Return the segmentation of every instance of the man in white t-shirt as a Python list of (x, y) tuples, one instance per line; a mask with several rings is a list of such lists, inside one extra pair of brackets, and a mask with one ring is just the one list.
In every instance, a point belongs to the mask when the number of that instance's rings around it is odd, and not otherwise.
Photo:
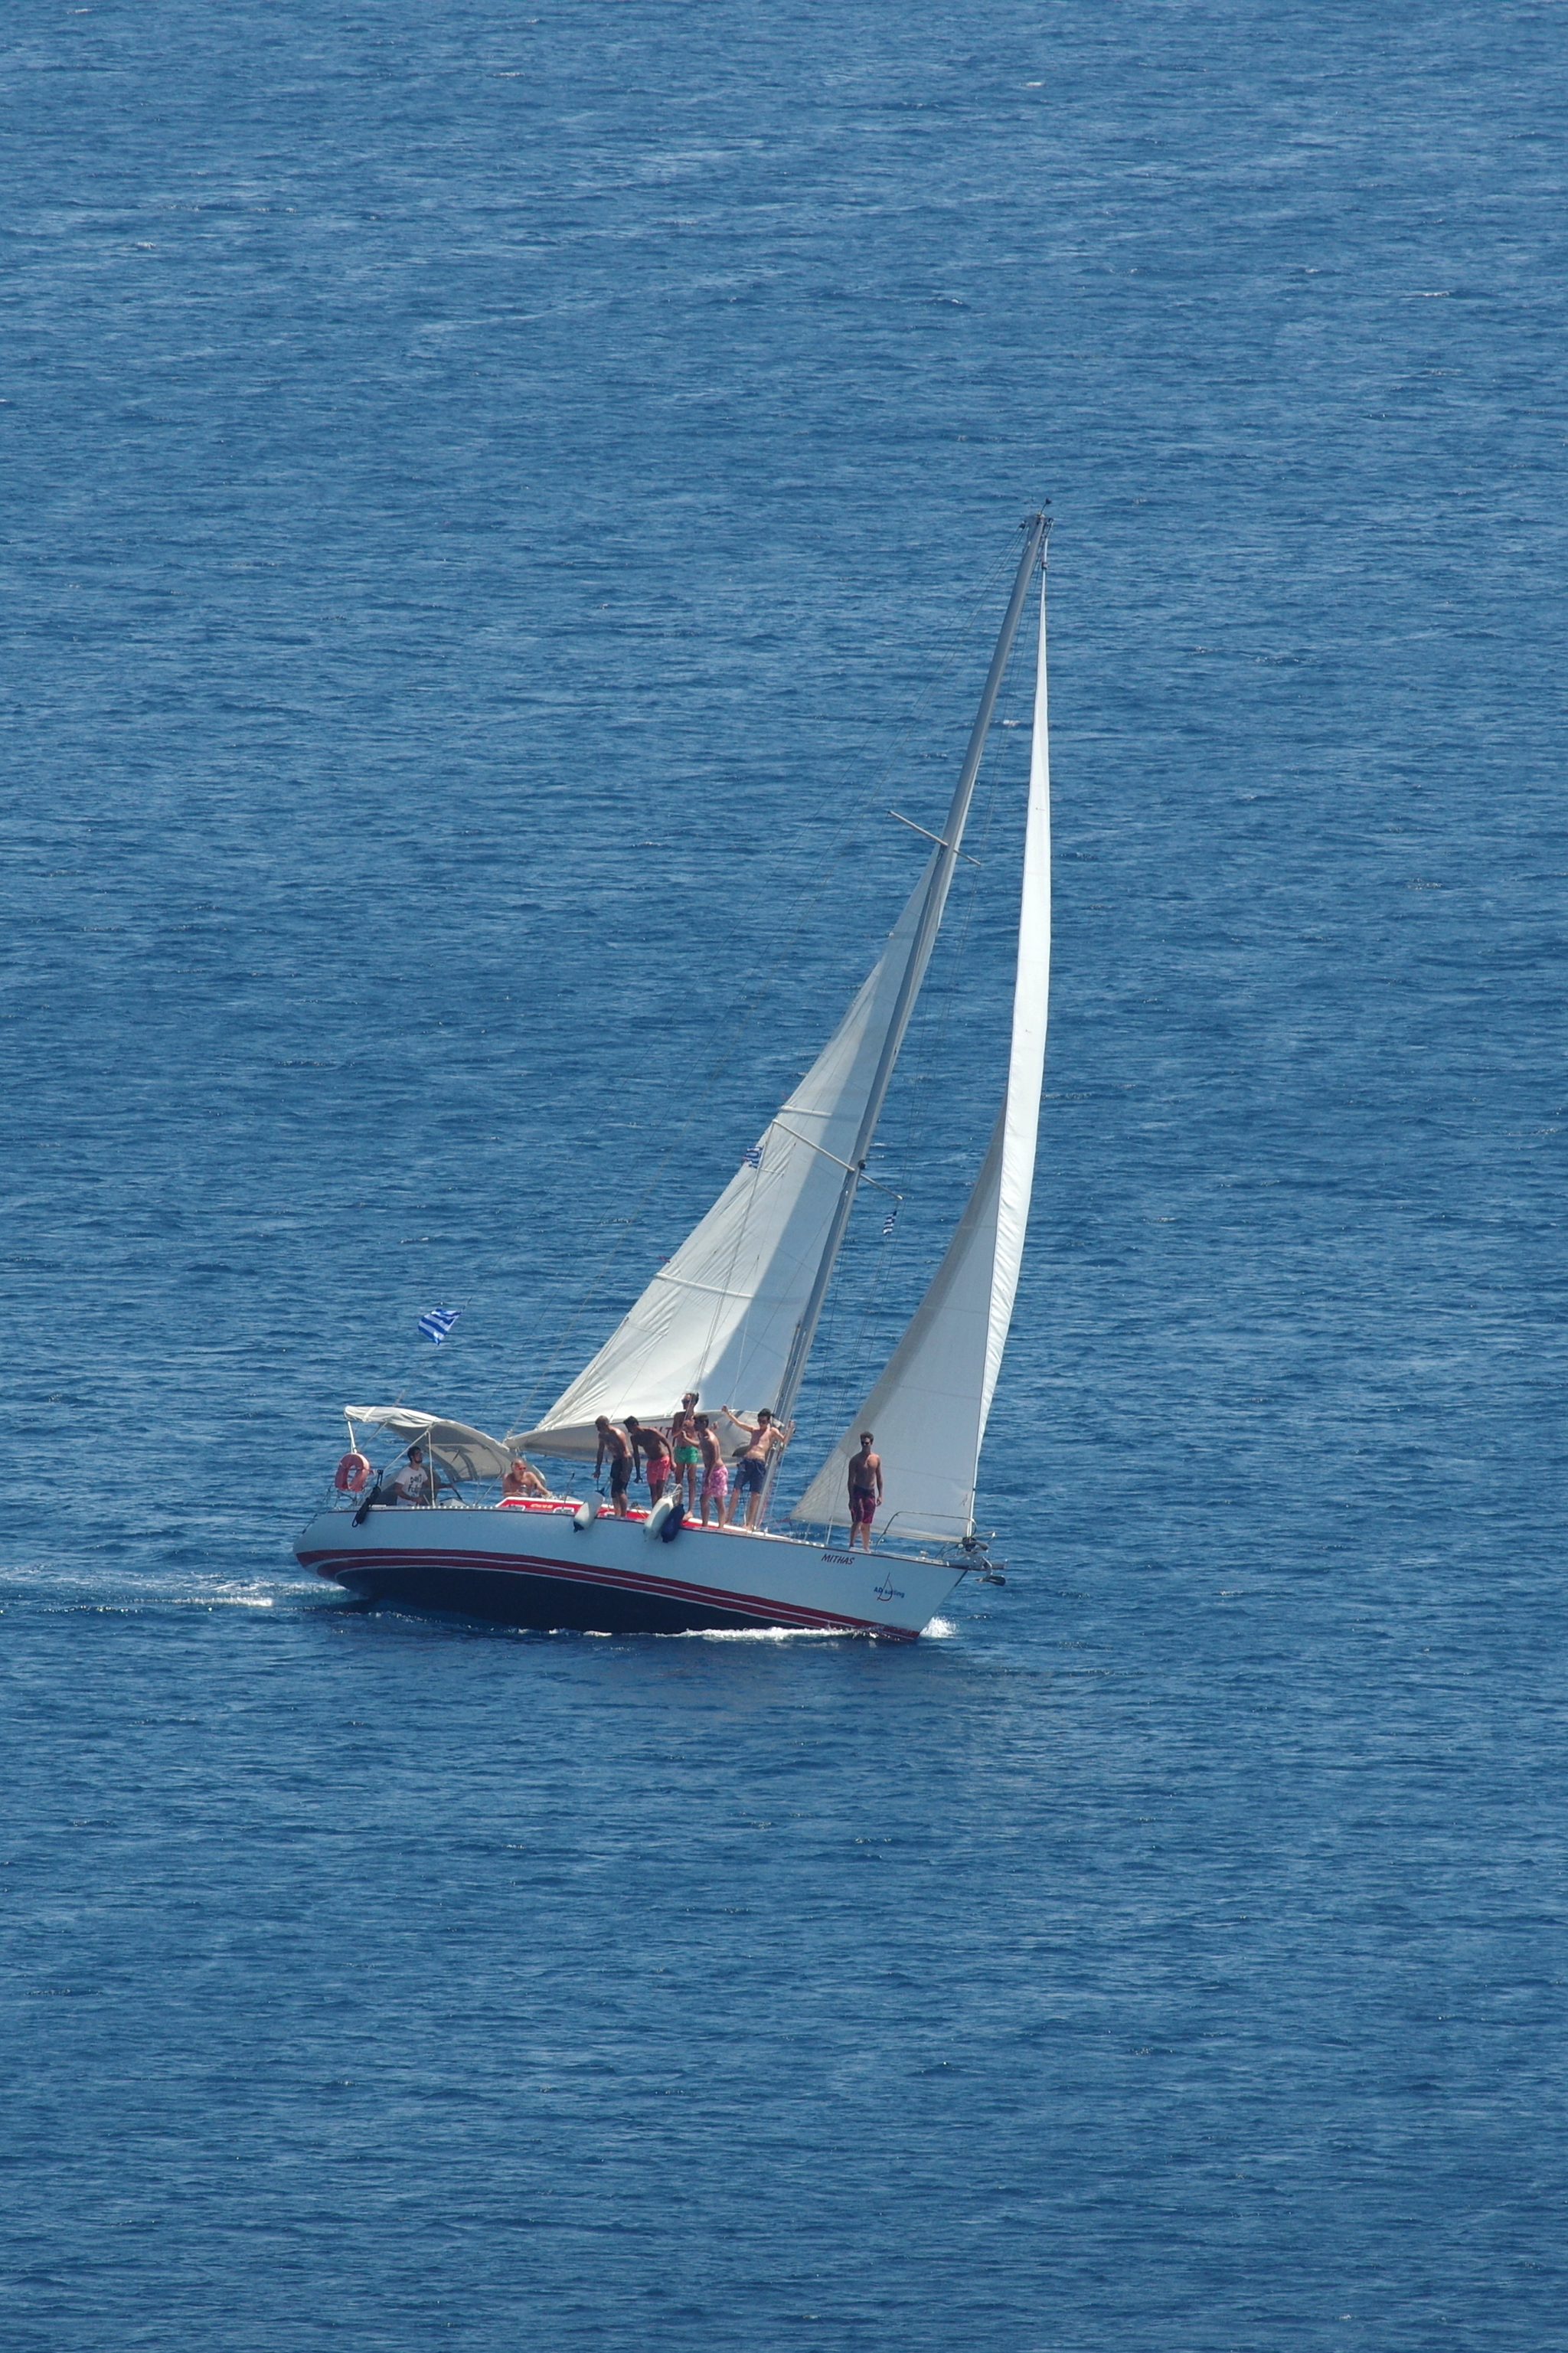
[(428, 1505), (433, 1501), (433, 1482), (431, 1473), (425, 1462), (422, 1449), (416, 1443), (407, 1449), (407, 1461), (395, 1475), (393, 1482), (394, 1492), (399, 1506), (413, 1507)]

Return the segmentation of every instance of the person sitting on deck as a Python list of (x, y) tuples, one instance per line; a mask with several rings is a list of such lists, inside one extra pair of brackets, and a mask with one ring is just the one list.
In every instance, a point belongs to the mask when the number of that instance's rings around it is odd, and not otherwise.
[(434, 1502), (435, 1483), (432, 1472), (426, 1463), (422, 1448), (416, 1443), (408, 1447), (405, 1463), (396, 1473), (392, 1482), (395, 1503), (404, 1507), (424, 1507)]
[(646, 1459), (646, 1472), (651, 1505), (661, 1499), (672, 1469), (668, 1444), (662, 1431), (656, 1427), (641, 1424), (634, 1415), (626, 1415), (626, 1429), (632, 1449), (632, 1478), (637, 1476), (640, 1463)]
[(610, 1468), (610, 1496), (615, 1516), (626, 1516), (626, 1491), (633, 1466), (633, 1451), (626, 1432), (602, 1415), (596, 1418), (595, 1425), (598, 1440), (595, 1469), (595, 1481), (599, 1478), (607, 1455)]
[(549, 1496), (549, 1488), (542, 1476), (525, 1456), (518, 1456), (511, 1461), (504, 1478), (502, 1493), (506, 1500), (514, 1501), (531, 1497), (542, 1498)]

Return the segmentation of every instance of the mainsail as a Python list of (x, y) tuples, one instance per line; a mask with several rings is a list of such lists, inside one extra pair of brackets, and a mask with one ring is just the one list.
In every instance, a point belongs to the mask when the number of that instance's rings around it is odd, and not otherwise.
[(1005, 1099), (983, 1166), (956, 1232), (920, 1305), (869, 1398), (792, 1513), (794, 1520), (820, 1524), (847, 1521), (847, 1469), (862, 1430), (871, 1430), (883, 1465), (887, 1501), (874, 1525), (899, 1539), (955, 1541), (971, 1533), (979, 1456), (1012, 1316), (1032, 1191), (1046, 1046), (1050, 938), (1050, 866), (1045, 590), (1042, 577), (1029, 790), (1009, 1068)]
[(594, 1453), (596, 1415), (663, 1420), (687, 1389), (699, 1390), (705, 1408), (731, 1403), (746, 1414), (775, 1399), (795, 1335), (814, 1282), (900, 995), (941, 852), (933, 852), (881, 955), (827, 1044), (707, 1214), (649, 1284), (616, 1331), (536, 1428), (517, 1441), (556, 1454)]

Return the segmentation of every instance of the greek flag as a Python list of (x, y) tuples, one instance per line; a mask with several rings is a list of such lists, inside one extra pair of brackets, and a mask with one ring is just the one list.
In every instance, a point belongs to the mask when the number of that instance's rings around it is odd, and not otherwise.
[(437, 1307), (429, 1311), (418, 1320), (418, 1330), (435, 1344), (440, 1345), (448, 1335), (462, 1311), (457, 1308)]
[(761, 1167), (763, 1157), (763, 1145), (759, 1144), (746, 1149), (742, 1155), (742, 1165), (756, 1169)]

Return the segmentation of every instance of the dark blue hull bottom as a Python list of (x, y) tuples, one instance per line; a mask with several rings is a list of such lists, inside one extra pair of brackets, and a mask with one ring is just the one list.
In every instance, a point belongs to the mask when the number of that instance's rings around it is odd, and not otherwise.
[(625, 1634), (669, 1634), (696, 1631), (749, 1630), (786, 1621), (773, 1614), (749, 1614), (689, 1599), (600, 1586), (577, 1579), (510, 1568), (500, 1571), (393, 1562), (368, 1562), (333, 1570), (335, 1580), (366, 1601), (461, 1616), (490, 1623), (542, 1630)]

